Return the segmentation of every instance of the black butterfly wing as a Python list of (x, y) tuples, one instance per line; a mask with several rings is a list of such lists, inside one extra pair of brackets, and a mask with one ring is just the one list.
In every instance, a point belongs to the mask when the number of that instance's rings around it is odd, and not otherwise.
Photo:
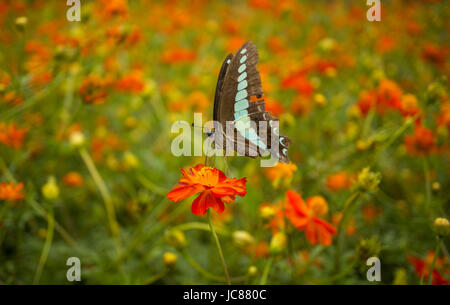
[(229, 54), (224, 61), (222, 65), (220, 70), (216, 87), (214, 102), (213, 116), (213, 120), (215, 121), (219, 121), (218, 112), (218, 111), (220, 107), (220, 98), (225, 76), (229, 65), (233, 56), (232, 54)]
[[(289, 162), (287, 155), (287, 149), (291, 141), (286, 136), (278, 134), (278, 119), (266, 111), (264, 102), (262, 99), (263, 93), (260, 75), (256, 67), (259, 60), (258, 53), (255, 45), (249, 41), (244, 44), (231, 59), (227, 66), (219, 95), (219, 100), (215, 109), (216, 117), (225, 129), (227, 121), (234, 121), (234, 149), (239, 154), (253, 157), (262, 156), (268, 151), (282, 162)], [(259, 121), (265, 121), (267, 127), (259, 130)], [(272, 136), (276, 136), (277, 142), (275, 146), (271, 144)], [(251, 102), (254, 98), (258, 101)]]

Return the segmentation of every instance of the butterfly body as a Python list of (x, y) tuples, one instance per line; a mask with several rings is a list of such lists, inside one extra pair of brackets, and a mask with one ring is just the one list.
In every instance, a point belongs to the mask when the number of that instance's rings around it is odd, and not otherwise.
[(220, 70), (216, 88), (213, 117), (214, 121), (218, 124), (211, 135), (216, 148), (228, 149), (235, 151), (239, 154), (255, 158), (269, 153), (281, 162), (288, 163), (287, 149), (291, 142), (289, 138), (278, 133), (279, 120), (264, 109), (265, 105), (259, 72), (256, 67), (259, 59), (255, 45), (249, 41), (244, 44), (234, 55), (229, 54), (224, 61)]

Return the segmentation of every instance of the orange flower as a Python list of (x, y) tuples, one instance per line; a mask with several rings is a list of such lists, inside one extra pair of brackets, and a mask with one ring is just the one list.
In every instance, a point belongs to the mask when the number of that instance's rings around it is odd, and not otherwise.
[(172, 48), (165, 51), (162, 56), (162, 62), (166, 64), (172, 64), (186, 62), (190, 62), (194, 61), (196, 57), (196, 53), (190, 50), (178, 48)]
[[(417, 273), (418, 278), (422, 278), (422, 274), (426, 283), (426, 277), (430, 276), (429, 275), (430, 269), (434, 256), (434, 251), (429, 251), (425, 259), (418, 258), (410, 255), (408, 256), (408, 260), (414, 267), (416, 275)], [(435, 268), (432, 273), (432, 285), (448, 285), (449, 283), (441, 274), (437, 269), (441, 268), (443, 266), (444, 260), (443, 258), (437, 258), (435, 264)]]
[(273, 233), (276, 233), (285, 228), (285, 214), (283, 206), (285, 204), (282, 201), (276, 204), (262, 203), (259, 209), (260, 216), (265, 219), (270, 219), (265, 227), (267, 228), (271, 228)]
[(80, 94), (84, 102), (91, 104), (99, 104), (104, 103), (106, 99), (108, 94), (106, 90), (107, 82), (96, 75), (91, 74), (84, 79), (82, 84), (79, 90), (79, 94)]
[(136, 70), (128, 74), (123, 76), (122, 78), (117, 81), (116, 80), (115, 86), (117, 90), (129, 92), (133, 93), (137, 93), (141, 92), (144, 88), (144, 83), (142, 80), (142, 71)]
[(24, 198), (24, 194), (22, 193), (21, 192), (24, 186), (24, 184), (22, 183), (18, 183), (15, 187), (13, 183), (9, 183), (1, 182), (0, 185), (0, 200), (14, 201), (18, 201)]
[(176, 187), (166, 195), (170, 200), (176, 202), (187, 198), (198, 193), (201, 193), (194, 201), (191, 209), (193, 214), (202, 215), (211, 207), (218, 213), (222, 213), (225, 208), (224, 202), (227, 203), (234, 201), (236, 195), (243, 197), (246, 193), (246, 178), (237, 179), (233, 178), (227, 178), (223, 172), (215, 168), (207, 167), (199, 163), (197, 166), (191, 168), (187, 171), (180, 169), (183, 176)]
[(0, 122), (0, 143), (3, 143), (4, 145), (18, 149), (22, 146), (24, 138), (27, 132), (27, 130), (23, 128), (17, 128), (15, 123), (9, 123), (8, 125), (4, 123)]
[(400, 110), (402, 108), (401, 101), (402, 95), (402, 91), (395, 82), (387, 79), (382, 79), (377, 89), (377, 104), (379, 112), (383, 113), (386, 107), (388, 108), (392, 108)]
[(404, 117), (413, 116), (419, 113), (420, 113), (420, 108), (419, 108), (417, 99), (414, 95), (410, 94), (404, 94), (402, 98), (401, 103), (401, 107), (400, 111)]
[(265, 172), (267, 178), (272, 181), (276, 181), (282, 179), (283, 179), (288, 182), (292, 179), (293, 175), (297, 170), (297, 166), (291, 162), (287, 164), (283, 163), (279, 163), (275, 166), (273, 167), (269, 167)]
[(63, 177), (63, 182), (68, 186), (73, 187), (77, 187), (83, 185), (84, 183), (83, 177), (78, 173), (76, 172), (70, 172)]
[(327, 188), (334, 192), (342, 190), (351, 188), (351, 187), (353, 183), (350, 176), (346, 173), (346, 172), (342, 171), (337, 173), (328, 175), (326, 179), (326, 184)]
[(305, 230), (306, 238), (313, 244), (319, 243), (323, 245), (330, 245), (332, 241), (331, 236), (337, 234), (337, 230), (329, 223), (318, 217), (327, 213), (328, 207), (324, 198), (320, 196), (316, 196), (308, 198), (306, 204), (305, 203), (299, 194), (291, 190), (287, 193), (288, 206), (287, 215), (292, 224), (299, 230)]
[(313, 85), (310, 83), (306, 76), (305, 72), (301, 70), (301, 71), (293, 73), (282, 80), (282, 88), (285, 89), (293, 89), (297, 90), (298, 94), (302, 94), (306, 96), (310, 96), (312, 93), (314, 89)]
[(357, 105), (361, 113), (365, 116), (369, 112), (371, 108), (375, 106), (376, 102), (376, 93), (372, 90), (370, 91), (364, 91), (360, 92), (359, 98), (357, 102)]
[(269, 112), (275, 116), (279, 117), (283, 112), (284, 114), (284, 108), (282, 104), (281, 104), (276, 100), (270, 97), (266, 97), (265, 100), (265, 110)]
[(422, 126), (419, 125), (415, 127), (413, 135), (406, 135), (404, 138), (404, 142), (407, 152), (411, 155), (425, 155), (429, 154), (435, 150), (435, 138), (432, 131)]

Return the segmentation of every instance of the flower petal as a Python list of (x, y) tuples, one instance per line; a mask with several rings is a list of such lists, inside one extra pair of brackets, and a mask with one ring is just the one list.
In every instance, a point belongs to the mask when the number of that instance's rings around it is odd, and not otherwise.
[(210, 191), (204, 191), (195, 199), (192, 205), (191, 210), (193, 214), (200, 215), (204, 215), (206, 212), (208, 208), (212, 207), (216, 212), (221, 213), (222, 213), (225, 207), (224, 206), (223, 202), (218, 198), (214, 196), (213, 195)]
[(286, 195), (288, 202), (290, 205), (299, 216), (306, 216), (308, 213), (308, 208), (299, 194), (292, 190), (289, 190)]
[(198, 184), (189, 184), (191, 185), (178, 184), (175, 188), (166, 195), (169, 200), (176, 202), (185, 199), (202, 191), (205, 189), (202, 185)]

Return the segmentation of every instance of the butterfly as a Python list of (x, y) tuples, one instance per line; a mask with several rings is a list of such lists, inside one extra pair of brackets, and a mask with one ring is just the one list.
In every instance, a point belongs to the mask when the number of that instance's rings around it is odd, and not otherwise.
[(214, 147), (235, 151), (239, 154), (255, 158), (269, 154), (277, 160), (285, 163), (289, 162), (287, 151), (291, 141), (287, 136), (280, 134), (278, 130), (279, 120), (266, 111), (262, 88), (260, 75), (256, 67), (259, 60), (257, 47), (249, 40), (234, 54), (229, 54), (225, 59), (220, 70), (215, 93), (213, 115), (213, 120), (218, 125), (207, 135), (213, 142)]

